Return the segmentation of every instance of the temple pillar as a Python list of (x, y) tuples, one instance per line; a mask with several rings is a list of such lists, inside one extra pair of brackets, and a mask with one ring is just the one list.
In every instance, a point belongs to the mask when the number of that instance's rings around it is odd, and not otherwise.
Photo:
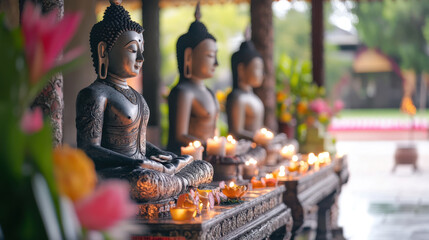
[[(37, 96), (32, 105), (32, 107), (39, 106), (43, 111), (45, 116), (49, 116), (52, 125), (53, 131), (53, 143), (54, 147), (58, 145), (62, 144), (63, 138), (63, 111), (64, 107), (63, 94), (63, 78), (62, 73), (56, 73), (51, 79), (47, 85), (38, 96)], [(56, 9), (58, 10), (57, 14), (58, 19), (62, 19), (64, 12), (64, 0), (30, 0), (37, 4), (41, 5), (43, 14)], [(23, 8), (25, 0), (19, 0), (19, 5), (20, 13), (22, 13)]]
[(311, 0), (312, 5), (311, 18), (311, 23), (312, 29), (311, 33), (312, 45), (312, 65), (313, 81), (319, 86), (324, 86), (324, 77), (325, 79), (324, 72), (324, 28), (323, 5), (323, 0)]
[(264, 63), (264, 79), (261, 87), (255, 89), (255, 93), (260, 97), (264, 105), (265, 109), (264, 124), (273, 131), (277, 131), (278, 127), (276, 116), (276, 105), (275, 82), (275, 75), (273, 54), (274, 42), (273, 23), (272, 0), (251, 0), (250, 5), (251, 20), (252, 36), (252, 40), (256, 48), (262, 56)]
[(142, 69), (143, 81), (143, 95), (149, 107), (151, 113), (150, 116), (147, 129), (147, 141), (159, 146), (161, 133), (160, 124), (161, 121), (160, 116), (160, 98), (161, 94), (160, 89), (162, 82), (160, 74), (161, 63), (160, 44), (160, 15), (159, 0), (142, 0), (142, 7), (144, 35), (145, 46), (150, 46), (144, 49), (144, 58), (150, 60), (144, 62)]

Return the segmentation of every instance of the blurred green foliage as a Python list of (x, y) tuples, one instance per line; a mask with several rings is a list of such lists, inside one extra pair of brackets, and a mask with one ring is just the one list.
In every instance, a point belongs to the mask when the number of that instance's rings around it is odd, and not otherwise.
[(429, 71), (429, 57), (427, 53), (427, 45), (429, 38), (429, 27), (427, 24), (429, 21), (429, 1), (419, 1), (417, 0), (403, 1), (383, 0), (385, 1), (367, 2), (363, 2), (356, 4), (352, 11), (360, 20), (355, 24), (359, 35), (364, 44), (371, 48), (378, 48), (384, 53), (396, 59), (400, 64), (401, 68), (408, 69), (413, 69), (417, 72), (425, 71)]

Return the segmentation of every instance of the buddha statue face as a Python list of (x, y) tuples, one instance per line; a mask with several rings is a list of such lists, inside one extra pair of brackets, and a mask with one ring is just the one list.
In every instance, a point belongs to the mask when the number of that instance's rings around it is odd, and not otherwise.
[(251, 86), (252, 88), (256, 88), (261, 86), (263, 79), (263, 70), (264, 72), (263, 60), (259, 57), (254, 57), (246, 66), (243, 62), (238, 65), (238, 72), (240, 80)]
[(126, 31), (121, 34), (113, 45), (111, 51), (107, 53), (106, 48), (107, 44), (103, 41), (98, 44), (98, 52), (99, 62), (107, 62), (108, 68), (108, 72), (117, 76), (121, 78), (127, 78), (134, 77), (138, 75), (141, 69), (143, 62), (143, 58), (144, 42), (142, 33), (138, 33), (134, 31)]
[(199, 80), (211, 78), (214, 76), (215, 70), (218, 65), (217, 58), (217, 46), (216, 42), (212, 39), (205, 39), (197, 45), (194, 49), (190, 48), (185, 49), (185, 55), (184, 53), (185, 63), (186, 66), (191, 66), (191, 79), (197, 79)]
[(118, 38), (116, 42), (113, 46), (111, 51), (109, 54), (109, 65), (108, 72), (112, 73), (118, 76), (126, 78), (133, 77), (137, 76), (141, 69), (144, 59), (143, 57), (144, 45), (143, 35), (134, 31), (126, 31)]

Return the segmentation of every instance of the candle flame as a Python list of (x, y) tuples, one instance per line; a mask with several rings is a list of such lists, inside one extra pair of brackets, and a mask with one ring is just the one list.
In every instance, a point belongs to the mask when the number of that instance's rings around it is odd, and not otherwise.
[(265, 178), (267, 179), (271, 179), (274, 178), (273, 174), (271, 173), (268, 174), (267, 173)]
[(228, 135), (227, 137), (227, 141), (230, 142), (232, 142), (234, 139), (232, 135)]
[(307, 159), (308, 164), (312, 165), (313, 164), (318, 160), (318, 159), (314, 153), (310, 153), (308, 156), (308, 161)]
[(195, 148), (199, 148), (201, 146), (201, 142), (199, 141), (195, 141), (194, 140), (193, 145)]
[(229, 184), (229, 188), (230, 186), (231, 188), (235, 186), (235, 184), (232, 180)]
[(298, 160), (298, 156), (297, 155), (293, 155), (292, 160), (293, 161), (297, 162)]
[(260, 132), (265, 134), (265, 132), (266, 134), (268, 130), (266, 128), (262, 128), (260, 131)]
[(280, 166), (280, 172), (285, 171), (285, 166)]

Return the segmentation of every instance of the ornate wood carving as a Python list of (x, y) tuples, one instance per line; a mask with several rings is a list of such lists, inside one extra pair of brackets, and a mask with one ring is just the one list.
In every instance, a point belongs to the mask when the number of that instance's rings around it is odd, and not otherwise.
[[(217, 206), (209, 212), (203, 211), (202, 215), (193, 220), (180, 222), (171, 220), (171, 218), (167, 218), (155, 220), (138, 220), (138, 223), (148, 225), (152, 231), (152, 236), (167, 236), (176, 237), (183, 236), (187, 239), (263, 239), (268, 238), (274, 231), (289, 240), (293, 222), (290, 209), (287, 209), (286, 205), (282, 203), (282, 194), (285, 189), (283, 185), (274, 189), (270, 188), (249, 192), (244, 203), (235, 205), (221, 206)], [(138, 239), (137, 235), (134, 239)]]

